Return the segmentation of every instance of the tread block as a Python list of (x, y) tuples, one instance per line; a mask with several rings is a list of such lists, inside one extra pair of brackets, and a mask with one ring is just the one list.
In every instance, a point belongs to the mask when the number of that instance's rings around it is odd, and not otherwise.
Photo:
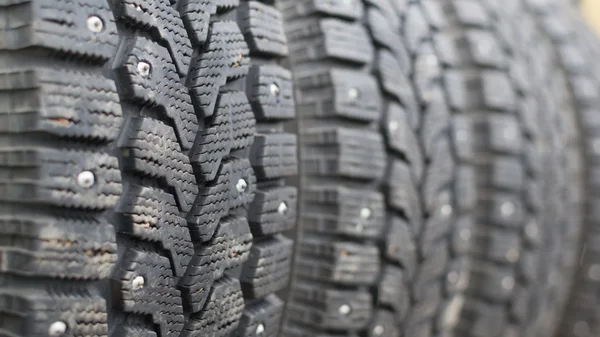
[(457, 0), (452, 3), (454, 7), (457, 18), (459, 22), (465, 25), (484, 27), (489, 26), (493, 21), (488, 14), (487, 10), (484, 7), (483, 3), (476, 0)]
[(460, 210), (470, 211), (477, 207), (478, 192), (476, 184), (476, 174), (474, 166), (464, 165), (458, 165), (456, 169), (456, 174), (454, 182), (454, 192), (456, 196), (460, 196), (460, 198), (455, 198), (454, 202)]
[(435, 315), (438, 309), (442, 307), (442, 294), (440, 282), (433, 282), (428, 285), (427, 289), (423, 291), (423, 295), (411, 308), (411, 312), (408, 314), (405, 325), (405, 334), (408, 336), (430, 336)]
[(516, 270), (519, 277), (526, 282), (535, 282), (537, 275), (536, 271), (538, 270), (537, 268), (542, 258), (538, 251), (524, 250), (520, 251), (520, 258), (517, 264)]
[(303, 192), (304, 202), (308, 210), (303, 216), (303, 230), (326, 234), (346, 235), (364, 238), (372, 238), (379, 237), (383, 231), (385, 212), (384, 198), (382, 194), (369, 190), (350, 189), (340, 186), (305, 186)]
[(326, 18), (322, 19), (314, 18), (304, 21), (302, 25), (298, 25), (290, 29), (287, 34), (290, 39), (301, 42), (291, 44), (292, 48), (290, 53), (293, 57), (295, 62), (312, 62), (330, 59), (347, 62), (359, 65), (370, 63), (374, 54), (374, 50), (368, 33), (364, 26), (359, 23), (345, 21), (333, 18)]
[(187, 155), (183, 153), (172, 128), (155, 119), (143, 117), (130, 117), (124, 127), (124, 135), (118, 143), (123, 159), (123, 169), (153, 178), (159, 179), (163, 183), (173, 188), (178, 205), (183, 212), (189, 211), (198, 192), (195, 176)]
[(191, 41), (194, 46), (201, 45), (205, 43), (208, 37), (209, 24), (211, 15), (216, 14), (217, 8), (215, 1), (211, 0), (182, 0), (180, 7), (181, 18)]
[(219, 336), (228, 336), (237, 329), (241, 318), (244, 307), (244, 301), (241, 290), (239, 280), (225, 276), (213, 284), (206, 304), (201, 312), (193, 314), (187, 322), (182, 333), (182, 337)]
[(24, 276), (45, 276), (63, 279), (94, 280), (103, 279), (109, 276), (117, 257), (117, 250), (114, 230), (111, 225), (103, 221), (93, 220), (81, 221), (42, 216), (15, 216), (5, 215), (0, 218), (0, 259), (2, 263), (0, 270), (4, 275), (9, 274)]
[(3, 334), (21, 336), (48, 336), (49, 325), (59, 320), (66, 324), (69, 335), (74, 336), (100, 336), (108, 334), (107, 313), (107, 306), (104, 298), (98, 295), (91, 295), (85, 290), (72, 293), (58, 294), (54, 291), (50, 293), (39, 288), (31, 289), (21, 287), (13, 289), (5, 286), (0, 293), (0, 309), (3, 313)]
[(424, 167), (423, 162), (423, 155), (417, 138), (415, 132), (411, 129), (409, 119), (411, 118), (403, 107), (398, 104), (392, 102), (389, 105), (385, 120), (384, 131), (390, 148), (405, 156), (410, 163), (412, 173), (417, 181), (422, 180), (423, 171)]
[(447, 15), (445, 12), (442, 4), (434, 0), (423, 0), (422, 6), (426, 19), (431, 27), (437, 30), (442, 30), (446, 28), (448, 24)]
[(293, 250), (293, 241), (281, 235), (278, 235), (261, 241), (255, 242), (252, 246), (248, 260), (244, 265), (240, 279), (241, 284), (245, 297), (256, 298), (262, 298), (269, 294), (280, 290), (287, 286), (291, 266)]
[(444, 71), (443, 80), (446, 84), (449, 106), (453, 109), (461, 111), (472, 109), (480, 108), (477, 100), (474, 100), (472, 93), (481, 90), (481, 85), (474, 76), (459, 70), (450, 68), (451, 69)]
[(440, 82), (443, 72), (440, 62), (431, 43), (426, 43), (421, 46), (415, 60), (413, 79), (414, 82), (416, 95), (421, 103), (427, 105), (436, 102), (436, 103), (445, 102), (444, 91)]
[(482, 297), (482, 298), (497, 302), (507, 302), (512, 298), (514, 289), (516, 283), (516, 279), (511, 268), (504, 266), (498, 266), (491, 264), (483, 265), (479, 264), (475, 264), (471, 272), (471, 281), (481, 286), (472, 290)]
[(209, 290), (215, 281), (223, 276), (226, 270), (241, 266), (248, 258), (252, 241), (252, 235), (249, 229), (247, 219), (236, 217), (224, 220), (219, 226), (212, 239), (204, 244), (197, 250), (189, 265), (184, 277), (180, 281), (179, 287), (182, 289), (182, 293), (184, 306), (193, 312), (198, 312), (203, 308), (209, 295)]
[(129, 336), (144, 337), (158, 337), (157, 333), (151, 328), (142, 324), (135, 322), (128, 322), (127, 325), (121, 325), (117, 326), (112, 334), (116, 337), (125, 337)]
[[(288, 309), (289, 316), (292, 321), (305, 324), (320, 329), (331, 329), (358, 330), (366, 327), (370, 321), (373, 308), (372, 296), (368, 291), (331, 289), (321, 285), (313, 286), (299, 283), (295, 285), (292, 295), (295, 299)], [(342, 306), (346, 309), (351, 309), (346, 313), (347, 310), (339, 310)]]
[(279, 11), (272, 6), (255, 1), (250, 1), (241, 3), (239, 11), (241, 12), (239, 20), (241, 30), (246, 38), (251, 53), (281, 56), (286, 56), (288, 53), (287, 41), (283, 26), (283, 19)]
[(256, 186), (256, 180), (249, 162), (247, 159), (226, 159), (221, 166), (218, 172), (216, 179), (205, 187), (198, 195), (194, 204), (187, 216), (187, 220), (192, 238), (203, 242), (209, 240), (213, 235), (214, 231), (222, 218), (226, 216), (230, 210), (250, 204), (254, 197)]
[[(400, 29), (394, 29), (394, 20), (390, 20), (391, 17), (398, 17), (390, 12), (386, 13), (379, 8), (371, 6), (367, 9), (366, 23), (374, 42), (379, 45), (392, 51), (391, 58), (395, 60), (391, 67), (398, 74), (402, 73), (408, 75), (411, 71), (412, 65), (411, 58), (400, 34)], [(392, 86), (388, 85), (384, 88), (387, 90), (393, 90)], [(381, 48), (380, 52), (386, 50)], [(377, 3), (384, 3), (377, 0)], [(377, 61), (381, 64), (383, 62)], [(373, 4), (375, 1), (371, 1)]]
[(301, 253), (296, 262), (296, 273), (312, 280), (317, 280), (329, 283), (348, 285), (370, 284), (376, 280), (381, 266), (378, 248), (367, 244), (362, 244), (340, 241), (327, 241), (316, 239), (306, 239), (298, 243), (298, 251)]
[(373, 57), (373, 48), (368, 33), (362, 25), (353, 23), (349, 23), (335, 19), (322, 19), (320, 22), (320, 27), (323, 38), (323, 56), (330, 57), (361, 64), (365, 64), (371, 61)]
[(507, 62), (506, 58), (499, 41), (494, 34), (488, 31), (474, 29), (466, 32), (466, 39), (474, 62), (480, 65), (502, 68), (506, 66)]
[(437, 241), (446, 237), (454, 225), (454, 219), (452, 216), (452, 212), (453, 208), (450, 209), (450, 212), (446, 213), (447, 205), (451, 207), (451, 197), (449, 192), (443, 192), (438, 195), (436, 203), (436, 208), (430, 212), (429, 217), (425, 220), (425, 224), (420, 236), (420, 241), (421, 251), (426, 254), (434, 246), (439, 244)]
[(449, 263), (449, 251), (447, 242), (442, 241), (431, 248), (428, 252), (424, 252), (419, 270), (416, 273), (413, 288), (415, 298), (420, 299), (424, 298), (432, 284), (439, 283), (438, 279), (446, 272), (446, 268)]
[(183, 149), (189, 149), (193, 144), (198, 127), (198, 123), (187, 88), (183, 85), (167, 50), (156, 43), (143, 37), (137, 37), (127, 42), (127, 48), (122, 48), (121, 54), (117, 56), (118, 66), (116, 70), (117, 81), (122, 99), (147, 106), (157, 107), (167, 117), (173, 121), (176, 133)]
[(250, 105), (244, 92), (229, 92), (218, 96), (214, 114), (206, 122), (205, 128), (199, 131), (196, 144), (192, 150), (192, 154), (191, 159), (192, 163), (199, 166), (199, 174), (206, 181), (210, 181), (214, 180), (223, 159), (233, 150), (243, 149), (251, 145), (255, 132), (255, 126), (256, 122)]
[[(240, 320), (237, 336), (244, 337), (254, 337), (258, 335), (268, 337), (273, 337), (277, 336), (284, 307), (284, 302), (275, 295), (268, 295), (264, 300), (249, 303), (246, 307), (244, 312)], [(260, 324), (264, 330), (261, 334)]]
[(440, 197), (443, 191), (449, 189), (454, 179), (454, 169), (455, 165), (450, 145), (447, 138), (443, 138), (434, 145), (433, 151), (429, 159), (430, 163), (425, 172), (423, 180), (423, 200), (425, 208), (430, 213), (434, 212), (436, 207), (439, 207)]
[[(117, 304), (127, 313), (143, 314), (148, 316), (159, 330), (161, 336), (167, 336), (171, 337), (178, 336), (182, 329), (184, 324), (182, 301), (173, 276), (168, 258), (162, 256), (154, 252), (142, 250), (138, 248), (128, 248), (123, 254), (120, 263), (113, 276), (113, 286), (118, 293), (116, 300)], [(143, 278), (142, 286), (139, 285), (139, 277)]]
[(362, 16), (363, 10), (363, 5), (361, 1), (331, 0), (299, 0), (288, 4), (286, 3), (282, 3), (283, 12), (292, 12), (295, 14), (285, 15), (290, 17), (301, 16), (308, 16), (315, 13), (321, 13), (326, 15), (348, 19), (357, 19)]
[(392, 2), (397, 2), (399, 1), (379, 0), (365, 0), (368, 5), (373, 7), (380, 11), (386, 18), (385, 20), (393, 30), (398, 31), (402, 29), (402, 24), (401, 20), (402, 14), (394, 11), (397, 9)]
[(62, 71), (46, 69), (27, 69), (16, 71), (7, 71), (0, 74), (0, 133), (42, 132), (60, 137), (81, 139), (98, 140), (104, 142), (108, 142), (117, 138), (120, 125), (122, 124), (122, 113), (118, 95), (113, 81), (97, 75), (90, 75), (69, 71)]
[(360, 121), (369, 122), (379, 120), (381, 114), (382, 100), (376, 79), (369, 75), (362, 73), (340, 69), (332, 69), (325, 72), (321, 70), (309, 73), (300, 74), (296, 82), (303, 93), (298, 99), (298, 114), (305, 116), (315, 115), (319, 117), (339, 116)]
[(521, 190), (526, 182), (524, 168), (520, 160), (510, 157), (500, 158), (492, 163), (490, 170), (491, 172), (491, 182), (494, 187), (505, 188), (512, 190)]
[(295, 109), (292, 76), (290, 71), (282, 67), (271, 65), (257, 65), (250, 68), (247, 82), (246, 91), (249, 100), (258, 121), (281, 120), (288, 120), (295, 118)]
[(388, 51), (383, 50), (377, 53), (377, 61), (376, 70), (382, 83), (382, 88), (385, 93), (394, 97), (409, 111), (409, 116), (415, 113), (420, 109), (417, 105), (415, 94), (413, 88), (407, 75), (404, 74), (396, 57)]
[(384, 307), (393, 309), (397, 318), (398, 322), (403, 322), (410, 309), (411, 303), (411, 293), (408, 284), (410, 281), (410, 277), (402, 269), (389, 265), (383, 267), (381, 281), (378, 285), (377, 292), (377, 303)]
[(466, 290), (469, 285), (470, 280), (471, 262), (468, 257), (459, 257), (451, 261), (450, 264), (444, 285), (446, 294), (457, 294), (457, 296), (462, 296), (462, 293)]
[(133, 26), (137, 29), (146, 30), (152, 35), (154, 39), (158, 39), (167, 45), (173, 61), (178, 70), (180, 75), (185, 75), (188, 71), (192, 55), (192, 47), (182, 20), (180, 15), (174, 7), (170, 6), (170, 3), (158, 0), (116, 0), (113, 9), (120, 21)]
[(188, 77), (187, 84), (190, 89), (191, 97), (195, 107), (201, 109), (197, 112), (203, 117), (208, 117), (213, 114), (221, 87), (225, 85), (229, 79), (234, 79), (242, 77), (248, 73), (250, 61), (248, 48), (243, 36), (237, 24), (231, 21), (221, 22), (217, 21), (210, 24), (208, 41), (204, 48), (203, 52), (193, 66)]
[(275, 179), (297, 175), (297, 168), (298, 166), (296, 148), (297, 150), (297, 136), (293, 134), (283, 133), (278, 133), (274, 134), (261, 134), (257, 135), (251, 148), (250, 155), (250, 161), (258, 180)]
[(295, 226), (297, 214), (297, 191), (296, 187), (271, 187), (257, 190), (255, 197), (248, 211), (248, 218), (252, 232), (256, 236), (263, 236), (283, 232), (291, 229)]
[(510, 81), (507, 74), (503, 72), (485, 71), (482, 75), (483, 100), (486, 106), (490, 108), (499, 109), (506, 111), (513, 111), (516, 107), (516, 93), (512, 83)]
[[(521, 132), (520, 122), (514, 115), (503, 115), (495, 114), (488, 117), (489, 128), (490, 132), (490, 146), (496, 150), (510, 153), (519, 154), (523, 151), (525, 141)], [(536, 151), (532, 152), (535, 154)]]
[(488, 303), (478, 300), (465, 301), (465, 302), (461, 321), (460, 319), (456, 331), (462, 334), (469, 332), (477, 336), (500, 336), (505, 328), (505, 323), (507, 319), (507, 311), (505, 305), (491, 305)]
[(373, 321), (368, 328), (368, 332), (366, 336), (371, 337), (389, 337), (400, 336), (400, 332), (396, 322), (397, 322), (396, 316), (392, 313), (386, 311), (378, 311), (374, 314)]
[(405, 220), (399, 217), (393, 216), (389, 222), (389, 228), (388, 232), (385, 236), (385, 248), (383, 251), (386, 258), (399, 264), (403, 267), (405, 273), (410, 277), (414, 274), (417, 263), (417, 249), (414, 238), (414, 233), (415, 229), (410, 227)]
[(391, 208), (405, 214), (415, 233), (419, 232), (422, 225), (423, 212), (416, 184), (411, 173), (409, 166), (405, 163), (395, 159), (391, 164), (389, 171), (388, 176), (385, 180), (387, 193), (387, 202)]
[(383, 176), (385, 167), (386, 155), (381, 134), (368, 130), (344, 128), (316, 128), (307, 130), (303, 142), (311, 148), (303, 159), (307, 172), (369, 180), (378, 180)]
[(457, 218), (451, 234), (451, 240), (450, 238), (452, 252), (456, 255), (460, 255), (468, 253), (472, 245), (470, 243), (473, 238), (473, 230), (475, 227), (472, 217), (468, 216), (462, 216)]
[(432, 35), (430, 31), (429, 23), (425, 17), (423, 9), (420, 8), (421, 4), (413, 3), (408, 6), (405, 14), (406, 20), (404, 23), (404, 27), (410, 27), (410, 29), (404, 29), (404, 37), (407, 47), (411, 52), (415, 53), (418, 49), (422, 41)]
[[(64, 207), (94, 210), (102, 210), (113, 208), (119, 200), (122, 191), (121, 178), (117, 158), (105, 153), (75, 150), (59, 150), (40, 148), (24, 148), (22, 149), (0, 151), (0, 200), (17, 202), (34, 203), (38, 205), (52, 205)], [(80, 172), (90, 171), (94, 177), (92, 187), (78, 185), (77, 178)]]
[[(29, 1), (4, 8), (6, 19), (2, 29), (4, 50), (15, 50), (33, 47), (40, 47), (51, 50), (60, 54), (100, 65), (112, 58), (116, 51), (118, 42), (117, 30), (112, 13), (107, 1), (85, 0), (70, 1), (66, 0), (60, 0), (51, 2)], [(92, 16), (98, 17), (101, 21), (101, 32), (95, 32), (88, 28), (88, 19)]]
[(158, 242), (170, 261), (174, 276), (182, 276), (186, 269), (194, 251), (186, 221), (181, 216), (174, 197), (170, 194), (154, 188), (130, 185), (124, 193), (117, 210), (121, 220), (118, 226), (119, 232), (131, 235), (146, 241)]

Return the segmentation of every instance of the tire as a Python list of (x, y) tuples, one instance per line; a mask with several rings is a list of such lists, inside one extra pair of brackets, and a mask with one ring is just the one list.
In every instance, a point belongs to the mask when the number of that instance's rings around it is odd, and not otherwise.
[[(462, 315), (457, 328), (458, 333), (465, 336), (548, 336), (554, 330), (567, 297), (580, 249), (579, 239), (582, 227), (581, 208), (583, 186), (582, 153), (575, 113), (564, 75), (559, 69), (550, 39), (536, 23), (534, 14), (523, 0), (501, 2), (485, 1), (446, 1), (446, 16), (455, 22), (457, 35), (468, 61), (456, 67), (466, 83), (461, 85), (479, 94), (473, 94), (469, 104), (454, 110), (465, 115), (464, 119), (483, 118), (488, 120), (473, 129), (479, 134), (479, 147), (472, 159), (478, 162), (478, 175), (488, 177), (488, 181), (479, 178), (477, 223), (472, 250), (473, 268)], [(500, 74), (501, 81), (492, 82), (490, 73)], [(509, 121), (503, 125), (498, 120)], [(490, 103), (496, 97), (495, 105)], [(486, 116), (478, 117), (483, 112)]]
[(440, 65), (449, 57), (461, 57), (434, 50), (435, 28), (443, 29), (445, 22), (437, 2), (427, 1), (409, 5), (399, 1), (290, 1), (281, 1), (290, 48), (290, 59), (296, 90), (300, 163), (299, 229), (291, 288), (283, 331), (284, 336), (429, 336), (435, 333), (451, 333), (462, 305), (464, 289), (468, 282), (469, 260), (466, 255), (469, 245), (473, 220), (474, 166), (461, 162), (453, 150), (449, 102), (441, 80), (444, 74)]
[(576, 110), (581, 133), (582, 144), (585, 154), (584, 170), (586, 191), (583, 201), (584, 209), (582, 213), (584, 224), (582, 250), (577, 256), (577, 269), (568, 302), (565, 307), (562, 319), (555, 336), (573, 336), (577, 337), (596, 336), (600, 331), (600, 313), (598, 296), (600, 276), (600, 249), (597, 243), (600, 238), (597, 208), (599, 196), (596, 192), (598, 188), (597, 170), (599, 166), (600, 149), (599, 145), (600, 133), (600, 125), (598, 121), (598, 110), (600, 106), (600, 67), (597, 61), (600, 54), (600, 44), (597, 37), (586, 26), (581, 16), (575, 9), (553, 1), (530, 1), (532, 10), (536, 13), (538, 21), (552, 40), (560, 62), (560, 69), (566, 74), (568, 81), (568, 92)]
[(206, 1), (72, 0), (0, 0), (4, 36), (0, 52), (0, 192), (0, 336), (253, 336), (260, 331), (272, 337), (278, 330), (283, 300), (275, 294), (287, 285), (292, 253), (292, 240), (280, 234), (295, 225), (296, 188), (284, 182), (297, 174), (296, 136), (283, 131), (284, 123), (295, 117), (290, 72), (278, 64), (288, 52), (280, 14), (271, 2)]
[(544, 306), (564, 303), (573, 271), (581, 226), (580, 209), (583, 179), (575, 116), (567, 92), (564, 74), (557, 70), (550, 43), (520, 0), (501, 2), (483, 0), (361, 1), (288, 1), (282, 1), (299, 113), (298, 125), (300, 168), (299, 222), (292, 283), (284, 325), (285, 335), (297, 337), (346, 335), (427, 337), (432, 335), (491, 336), (529, 336), (552, 328), (543, 319), (556, 316), (556, 311), (547, 314)]

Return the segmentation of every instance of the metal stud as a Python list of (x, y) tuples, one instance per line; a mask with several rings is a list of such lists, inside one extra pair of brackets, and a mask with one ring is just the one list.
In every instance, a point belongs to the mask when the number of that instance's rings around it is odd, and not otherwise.
[(514, 278), (510, 276), (507, 276), (502, 279), (501, 284), (504, 289), (509, 291), (513, 289), (515, 284), (515, 282)]
[(507, 201), (502, 204), (501, 207), (500, 212), (501, 210), (501, 215), (505, 218), (507, 218), (511, 216), (515, 213), (516, 209), (516, 207), (513, 202)]
[(400, 126), (399, 122), (395, 120), (390, 120), (388, 124), (388, 129), (389, 127), (390, 132), (394, 132), (398, 131), (398, 130)]
[(256, 328), (255, 332), (256, 336), (260, 336), (264, 333), (266, 329), (265, 330), (265, 325), (263, 323), (259, 323)]
[(140, 61), (137, 65), (137, 71), (140, 75), (145, 77), (149, 75), (151, 71), (151, 66), (148, 62), (142, 61)]
[(468, 229), (462, 229), (459, 234), (461, 239), (464, 241), (466, 241), (470, 240), (471, 236), (471, 231)]
[(592, 142), (592, 149), (595, 155), (600, 155), (600, 139), (594, 139)]
[(593, 264), (588, 270), (588, 276), (591, 280), (596, 281), (600, 281), (600, 265), (598, 264)]
[(360, 211), (360, 215), (361, 219), (369, 219), (371, 217), (372, 213), (371, 209), (367, 207), (363, 207)]
[(279, 96), (280, 94), (280, 87), (275, 83), (273, 83), (269, 86), (271, 94), (274, 96)]
[(590, 327), (588, 323), (584, 321), (579, 321), (574, 324), (573, 331), (574, 335), (578, 337), (584, 337), (589, 336), (590, 332)]
[(288, 210), (288, 207), (286, 203), (282, 201), (279, 205), (277, 210), (279, 214), (283, 215), (287, 214)]
[(443, 326), (447, 328), (451, 328), (457, 325), (458, 323), (461, 311), (464, 305), (465, 300), (463, 296), (454, 296), (448, 305), (444, 308), (442, 316)]
[(446, 217), (450, 216), (453, 212), (453, 208), (452, 206), (448, 204), (444, 204), (440, 209), (442, 216)]
[(383, 334), (385, 330), (385, 328), (381, 325), (376, 325), (373, 329), (373, 333), (378, 336)]
[(99, 33), (103, 31), (104, 27), (104, 24), (101, 18), (95, 15), (91, 15), (93, 16), (89, 16), (86, 22), (87, 24), (87, 28), (91, 31), (95, 33)]
[(83, 171), (78, 174), (76, 179), (77, 183), (80, 187), (88, 189), (92, 187), (95, 183), (95, 178), (94, 174), (90, 171), (85, 170), (87, 171)]
[(144, 287), (145, 285), (145, 281), (144, 277), (140, 276), (136, 276), (132, 281), (132, 287), (134, 290), (138, 290)]
[(490, 42), (488, 41), (482, 41), (477, 44), (477, 49), (481, 55), (486, 56), (488, 56), (492, 50), (492, 46)]
[(534, 221), (530, 221), (525, 227), (525, 233), (527, 237), (531, 240), (536, 239), (538, 236), (538, 227), (536, 222)]
[(509, 262), (514, 263), (518, 261), (520, 256), (519, 250), (512, 248), (510, 249), (509, 249), (506, 255), (506, 258)]
[(355, 102), (360, 98), (360, 90), (357, 88), (350, 88), (347, 94), (350, 101)]
[(458, 282), (459, 278), (459, 273), (455, 271), (452, 271), (447, 274), (447, 279), (451, 284), (455, 284)]
[(505, 127), (502, 134), (505, 140), (511, 141), (517, 138), (517, 129), (514, 127)]
[(352, 310), (352, 308), (347, 304), (343, 304), (338, 308), (338, 312), (342, 315), (346, 316), (350, 314)]
[(238, 192), (245, 192), (248, 186), (247, 181), (243, 179), (239, 179), (236, 185), (236, 188)]
[(54, 321), (50, 326), (48, 330), (48, 333), (50, 337), (57, 337), (61, 336), (65, 334), (67, 329), (67, 325), (65, 322), (61, 321)]

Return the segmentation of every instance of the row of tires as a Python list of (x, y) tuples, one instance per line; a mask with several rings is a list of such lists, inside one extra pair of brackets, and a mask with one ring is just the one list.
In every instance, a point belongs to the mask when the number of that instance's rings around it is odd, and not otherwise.
[(0, 336), (309, 337), (450, 337), (591, 337), (600, 334), (600, 132), (600, 42), (587, 28), (570, 0), (0, 0), (0, 169)]

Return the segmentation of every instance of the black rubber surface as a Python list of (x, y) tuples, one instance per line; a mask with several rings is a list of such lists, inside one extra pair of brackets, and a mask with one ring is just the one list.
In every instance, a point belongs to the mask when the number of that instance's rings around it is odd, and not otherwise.
[(427, 1), (408, 4), (401, 1), (339, 1), (281, 1), (286, 23), (298, 107), (301, 168), (300, 218), (293, 280), (284, 329), (284, 336), (408, 336), (419, 337), (451, 333), (463, 303), (463, 292), (468, 282), (469, 261), (466, 255), (472, 233), (475, 180), (473, 164), (462, 165), (453, 146), (449, 101), (445, 91), (443, 66), (447, 57), (461, 57), (452, 51), (435, 49), (438, 39), (451, 44), (451, 40), (436, 32), (444, 30), (446, 23), (439, 1)]
[(314, 0), (294, 1), (282, 1), (299, 112), (300, 210), (293, 280), (284, 329), (286, 336), (442, 336), (452, 335), (489, 337), (543, 335), (553, 329), (566, 297), (577, 258), (581, 225), (580, 208), (583, 181), (577, 125), (564, 74), (560, 71), (549, 39), (536, 24), (534, 16), (521, 0), (323, 1)]
[(598, 159), (600, 154), (600, 125), (598, 121), (600, 102), (600, 43), (595, 35), (586, 27), (582, 18), (575, 8), (569, 7), (558, 1), (530, 1), (530, 7), (536, 13), (539, 24), (553, 41), (555, 50), (560, 62), (560, 68), (566, 74), (568, 81), (568, 92), (577, 111), (585, 154), (584, 169), (585, 173), (586, 193), (583, 200), (584, 208), (583, 216), (585, 225), (581, 252), (578, 256), (578, 269), (568, 302), (562, 314), (562, 322), (555, 336), (572, 336), (576, 337), (597, 336), (600, 332), (600, 314), (598, 294), (600, 290), (600, 249), (599, 242), (598, 187), (597, 171), (600, 163)]
[(297, 174), (296, 137), (283, 131), (283, 123), (295, 116), (290, 72), (277, 64), (288, 52), (281, 15), (271, 1), (203, 0), (6, 0), (0, 1), (1, 40), (0, 62), (0, 335), (5, 336), (274, 336), (278, 329), (284, 302), (273, 293), (287, 286), (292, 254), (292, 241), (281, 234), (295, 225), (296, 189), (285, 185), (284, 180)]
[(451, 64), (446, 82), (452, 89), (449, 93), (458, 127), (475, 136), (458, 145), (475, 162), (477, 182), (477, 220), (472, 251), (473, 267), (463, 312), (457, 330), (461, 336), (548, 336), (556, 324), (568, 292), (579, 249), (579, 237), (582, 224), (580, 207), (583, 181), (578, 130), (564, 75), (559, 69), (551, 44), (524, 1), (461, 0), (445, 1), (446, 15), (453, 24), (458, 50), (467, 62)]

